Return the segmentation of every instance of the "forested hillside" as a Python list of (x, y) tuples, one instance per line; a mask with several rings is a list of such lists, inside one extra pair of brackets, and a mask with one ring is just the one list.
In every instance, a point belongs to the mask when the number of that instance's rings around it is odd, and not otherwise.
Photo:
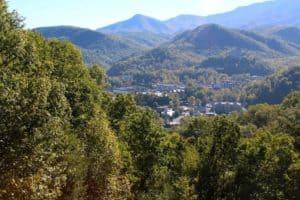
[(133, 43), (135, 43), (146, 49), (150, 49), (158, 46), (170, 40), (171, 38), (171, 36), (163, 34), (159, 34), (148, 32), (119, 32), (114, 34), (118, 36), (119, 37), (125, 39), (123, 40), (128, 40)]
[(230, 75), (241, 74), (260, 75), (262, 76), (267, 75), (272, 73), (274, 69), (273, 69), (266, 63), (260, 60), (257, 60), (254, 58), (227, 56), (220, 56), (218, 57), (211, 57), (203, 61), (200, 65), (201, 68), (210, 68), (220, 73), (224, 73)]
[[(213, 68), (219, 72), (231, 75), (234, 74), (249, 73), (252, 75), (266, 75), (271, 73), (276, 64), (268, 61), (275, 59), (300, 55), (300, 47), (296, 43), (292, 43), (297, 37), (291, 33), (289, 38), (276, 36), (270, 36), (270, 34), (263, 35), (248, 31), (240, 30), (230, 29), (214, 24), (208, 24), (180, 34), (171, 39), (172, 37), (161, 33), (141, 32), (112, 32), (117, 36), (108, 35), (87, 29), (65, 26), (38, 28), (34, 30), (39, 32), (47, 38), (56, 38), (62, 40), (67, 40), (80, 47), (84, 57), (85, 62), (90, 65), (93, 64), (101, 64), (108, 68), (112, 67), (109, 72), (110, 75), (119, 75), (133, 72), (144, 71), (149, 72), (164, 69), (169, 69), (176, 70), (181, 67), (186, 68), (194, 66), (202, 68)], [(266, 58), (268, 62), (265, 62)]]
[(278, 37), (291, 43), (293, 43), (297, 45), (300, 45), (300, 28), (296, 27), (287, 27), (283, 28), (280, 28), (272, 31), (271, 34), (272, 34)]
[(247, 86), (246, 91), (245, 93), (248, 94), (248, 102), (251, 104), (265, 103), (274, 104), (278, 104), (291, 92), (300, 90), (300, 68), (299, 66), (297, 67), (293, 67), (287, 70), (282, 70), (271, 76), (266, 78), (265, 80), (256, 82), (251, 85)]
[(173, 129), (164, 129), (157, 115), (148, 108), (137, 106), (131, 95), (115, 95), (104, 92), (106, 76), (103, 69), (99, 66), (87, 67), (84, 63), (79, 50), (68, 41), (50, 40), (43, 38), (40, 34), (23, 29), (22, 21), (15, 12), (8, 12), (5, 0), (0, 0), (0, 199), (17, 200), (143, 200), (243, 199), (272, 200), (290, 199), (297, 200), (300, 192), (299, 125), (299, 92), (291, 93), (279, 106), (259, 105), (249, 108), (249, 112), (237, 113), (228, 116), (187, 118), (181, 126)]
[(58, 26), (56, 27), (43, 27), (35, 29), (34, 30), (40, 33), (45, 37), (54, 39), (55, 38), (61, 40), (66, 40), (71, 42), (80, 48), (81, 48), (84, 58), (87, 64), (101, 64), (107, 67), (111, 66), (115, 62), (119, 60), (123, 59), (131, 55), (139, 53), (147, 49), (140, 44), (131, 42), (131, 41), (108, 35), (103, 34), (92, 30), (75, 27), (63, 26)]
[[(249, 73), (253, 75), (266, 75), (272, 71), (272, 67), (262, 61), (267, 58), (271, 59), (296, 55), (300, 55), (300, 47), (296, 46), (274, 38), (260, 35), (253, 32), (243, 31), (225, 28), (214, 24), (210, 24), (201, 26), (191, 31), (187, 31), (175, 37), (172, 41), (144, 53), (138, 56), (132, 56), (117, 63), (108, 71), (112, 75), (118, 75), (132, 71), (154, 71), (160, 69), (170, 69), (174, 70), (179, 68), (197, 66), (204, 68), (211, 68), (211, 63), (214, 64), (213, 68), (224, 69), (219, 72), (230, 74)], [(238, 69), (233, 69), (235, 67)]]

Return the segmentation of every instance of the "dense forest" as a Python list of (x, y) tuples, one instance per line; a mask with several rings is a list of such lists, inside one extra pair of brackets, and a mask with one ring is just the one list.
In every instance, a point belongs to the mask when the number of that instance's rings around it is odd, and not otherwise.
[(148, 51), (122, 59), (112, 65), (108, 73), (113, 76), (119, 76), (123, 74), (135, 72), (156, 71), (163, 69), (172, 70), (178, 70), (184, 68), (189, 68), (196, 66), (205, 69), (213, 69), (221, 73), (225, 73), (229, 75), (249, 73), (249, 74), (262, 76), (270, 74), (274, 67), (265, 62), (266, 59), (280, 58), (299, 55), (300, 47), (296, 45), (269, 35), (267, 36), (253, 32), (227, 28), (214, 24), (203, 25), (193, 30), (189, 30), (177, 35), (168, 42), (163, 44), (158, 47)]
[(292, 67), (286, 70), (282, 70), (266, 78), (265, 80), (256, 82), (246, 86), (244, 94), (249, 96), (247, 98), (248, 103), (253, 104), (262, 103), (279, 104), (290, 92), (300, 90), (300, 66), (295, 66), (297, 67)]
[(88, 29), (81, 28), (69, 26), (57, 26), (55, 27), (43, 27), (34, 29), (34, 31), (41, 33), (44, 37), (49, 38), (55, 38), (61, 40), (68, 40), (81, 49), (84, 59), (85, 63), (90, 65), (96, 63), (100, 64), (106, 67), (112, 66), (112, 63), (125, 58), (132, 55), (145, 50), (145, 47), (139, 44), (123, 39), (109, 35), (104, 34)]
[(226, 199), (252, 199), (263, 200), (286, 199), (297, 200), (300, 195), (299, 122), (300, 100), (299, 91), (293, 91), (278, 105), (261, 104), (250, 107), (248, 112), (236, 113), (228, 116), (187, 118), (181, 126), (171, 129), (164, 129), (158, 116), (150, 109), (138, 106), (131, 95), (113, 95), (105, 92), (106, 76), (103, 69), (99, 66), (85, 67), (80, 51), (69, 42), (56, 40), (46, 40), (38, 33), (25, 30), (21, 19), (16, 12), (9, 12), (5, 0), (0, 0), (0, 199), (51, 200), (119, 200), (123, 199), (144, 200), (178, 200), (209, 199), (213, 200)]

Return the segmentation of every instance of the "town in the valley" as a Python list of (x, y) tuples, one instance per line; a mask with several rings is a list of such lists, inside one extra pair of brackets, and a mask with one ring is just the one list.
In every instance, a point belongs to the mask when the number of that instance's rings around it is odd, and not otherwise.
[[(160, 117), (164, 120), (165, 126), (169, 127), (172, 126), (180, 125), (183, 118), (191, 116), (208, 116), (227, 115), (236, 112), (246, 111), (246, 103), (235, 100), (220, 101), (214, 100), (208, 100), (202, 101), (194, 97), (186, 98), (186, 94), (188, 86), (181, 84), (171, 84), (157, 83), (150, 86), (142, 86), (132, 85), (121, 87), (113, 87), (108, 90), (114, 94), (133, 94), (136, 98), (139, 104), (150, 107), (157, 112)], [(247, 81), (237, 81), (227, 80), (208, 84), (199, 83), (197, 87), (206, 89), (211, 91), (232, 90), (237, 89)], [(258, 76), (252, 76), (251, 79), (246, 82), (259, 80), (262, 78)]]

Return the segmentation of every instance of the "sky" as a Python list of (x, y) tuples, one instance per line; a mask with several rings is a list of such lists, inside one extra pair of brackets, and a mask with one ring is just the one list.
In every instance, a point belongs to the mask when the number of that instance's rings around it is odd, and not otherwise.
[(236, 7), (248, 5), (254, 3), (266, 1), (267, 0), (8, 0), (8, 3), (10, 10), (16, 10), (21, 16), (25, 18), (25, 23), (27, 28), (32, 28), (44, 26), (69, 25), (94, 29), (108, 25), (120, 21), (125, 20), (136, 14), (141, 14), (163, 20), (182, 14), (190, 14), (204, 16), (225, 12), (235, 9)]

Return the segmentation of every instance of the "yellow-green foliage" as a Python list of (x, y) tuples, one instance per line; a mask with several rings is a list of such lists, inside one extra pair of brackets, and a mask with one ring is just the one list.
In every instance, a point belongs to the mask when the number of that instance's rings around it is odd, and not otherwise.
[(0, 166), (0, 199), (123, 199), (129, 196), (130, 186), (125, 174), (121, 173), (122, 162), (116, 137), (110, 127), (105, 113), (101, 107), (101, 101), (102, 93), (99, 87), (103, 83), (98, 74), (92, 78), (89, 71), (84, 65), (79, 51), (70, 43), (55, 41), (46, 41), (38, 34), (22, 30), (19, 20), (14, 13), (7, 12), (6, 3), (1, 0), (0, 5), (0, 90), (1, 94), (0, 99), (0, 150), (1, 159)]

